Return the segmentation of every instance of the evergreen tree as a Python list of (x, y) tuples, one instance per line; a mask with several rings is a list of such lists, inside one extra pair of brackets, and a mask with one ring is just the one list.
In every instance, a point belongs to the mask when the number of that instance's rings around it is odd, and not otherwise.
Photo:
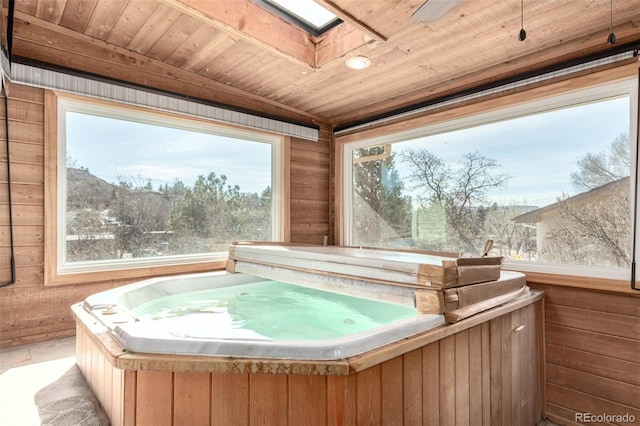
[(171, 211), (169, 222), (173, 235), (171, 248), (177, 252), (206, 252), (224, 250), (232, 240), (266, 240), (271, 238), (271, 228), (270, 223), (271, 211), (270, 190), (263, 191), (263, 197), (257, 194), (243, 193), (238, 185), (228, 185), (226, 175), (217, 175), (212, 171), (207, 177), (199, 176), (192, 188), (185, 188), (182, 200), (174, 205)]
[(353, 243), (360, 245), (399, 245), (404, 244), (402, 240), (411, 237), (411, 198), (403, 194), (404, 185), (395, 167), (393, 155), (385, 155), (383, 147), (362, 148), (357, 151), (353, 167), (354, 215), (353, 219), (355, 235), (359, 240)]

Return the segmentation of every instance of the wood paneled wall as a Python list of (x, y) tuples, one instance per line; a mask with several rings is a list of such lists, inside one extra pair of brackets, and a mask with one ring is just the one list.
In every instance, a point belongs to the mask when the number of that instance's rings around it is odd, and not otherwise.
[[(64, 286), (45, 289), (43, 271), (44, 261), (44, 90), (17, 85), (11, 85), (8, 93), (11, 171), (16, 274), (16, 283), (0, 289), (0, 347), (9, 346), (72, 335), (75, 327), (69, 308), (71, 304), (95, 292), (112, 287), (116, 283), (107, 283), (100, 285)], [(10, 280), (10, 250), (6, 139), (4, 98), (0, 98), (1, 111), (0, 174), (0, 279), (3, 283)]]
[[(124, 284), (130, 281), (113, 281), (80, 285), (44, 286), (44, 93), (42, 89), (13, 84), (9, 88), (9, 130), (15, 253), (17, 271), (15, 284), (0, 289), (0, 347), (4, 347), (74, 335), (75, 325), (71, 315), (70, 306), (91, 294)], [(330, 129), (326, 126), (320, 130), (320, 142), (313, 142), (292, 138), (290, 156), (291, 242), (322, 243), (324, 235), (331, 235), (329, 218), (330, 190), (329, 175)], [(6, 141), (4, 127), (4, 98), (0, 98), (0, 282), (10, 281), (10, 253)]]
[(328, 244), (333, 244), (333, 223), (329, 218), (332, 201), (333, 193), (330, 189), (330, 141), (332, 137), (330, 130), (321, 128), (319, 135), (320, 142), (315, 143), (291, 137), (290, 174), (290, 217), (291, 221), (290, 232), (291, 242), (322, 244), (325, 234), (329, 239)]
[(640, 302), (640, 296), (559, 286), (530, 283), (531, 287), (538, 288), (545, 292), (545, 327), (547, 417), (561, 424), (581, 424), (574, 422), (576, 413), (586, 412), (596, 415), (606, 414), (613, 415), (630, 413), (640, 422)]

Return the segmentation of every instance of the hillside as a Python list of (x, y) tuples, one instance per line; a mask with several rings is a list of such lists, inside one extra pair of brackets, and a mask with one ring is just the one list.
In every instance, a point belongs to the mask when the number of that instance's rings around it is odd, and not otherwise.
[(105, 181), (91, 174), (88, 169), (67, 167), (67, 210), (85, 209), (89, 209), (102, 211), (110, 207), (116, 186)]

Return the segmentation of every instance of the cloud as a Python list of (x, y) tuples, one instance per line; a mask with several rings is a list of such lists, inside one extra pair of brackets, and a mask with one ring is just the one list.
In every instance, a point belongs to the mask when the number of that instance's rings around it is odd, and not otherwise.
[(109, 182), (116, 182), (122, 176), (145, 182), (150, 181), (155, 189), (161, 184), (172, 184), (178, 179), (190, 187), (200, 175), (206, 176), (211, 172), (227, 176), (229, 185), (239, 185), (243, 192), (260, 192), (271, 184), (271, 145), (263, 143), (174, 128), (149, 125), (81, 114), (74, 114), (67, 127), (67, 152), (76, 165), (88, 168), (90, 172)]

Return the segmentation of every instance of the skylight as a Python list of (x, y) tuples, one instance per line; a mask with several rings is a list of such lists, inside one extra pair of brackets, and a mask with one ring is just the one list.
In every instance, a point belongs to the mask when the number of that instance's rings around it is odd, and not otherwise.
[(317, 28), (322, 28), (337, 17), (333, 14), (312, 0), (269, 0), (268, 2), (275, 4), (304, 20)]
[(287, 20), (304, 29), (312, 34), (317, 36), (327, 31), (342, 22), (337, 16), (314, 1), (312, 0), (256, 0), (257, 3)]

